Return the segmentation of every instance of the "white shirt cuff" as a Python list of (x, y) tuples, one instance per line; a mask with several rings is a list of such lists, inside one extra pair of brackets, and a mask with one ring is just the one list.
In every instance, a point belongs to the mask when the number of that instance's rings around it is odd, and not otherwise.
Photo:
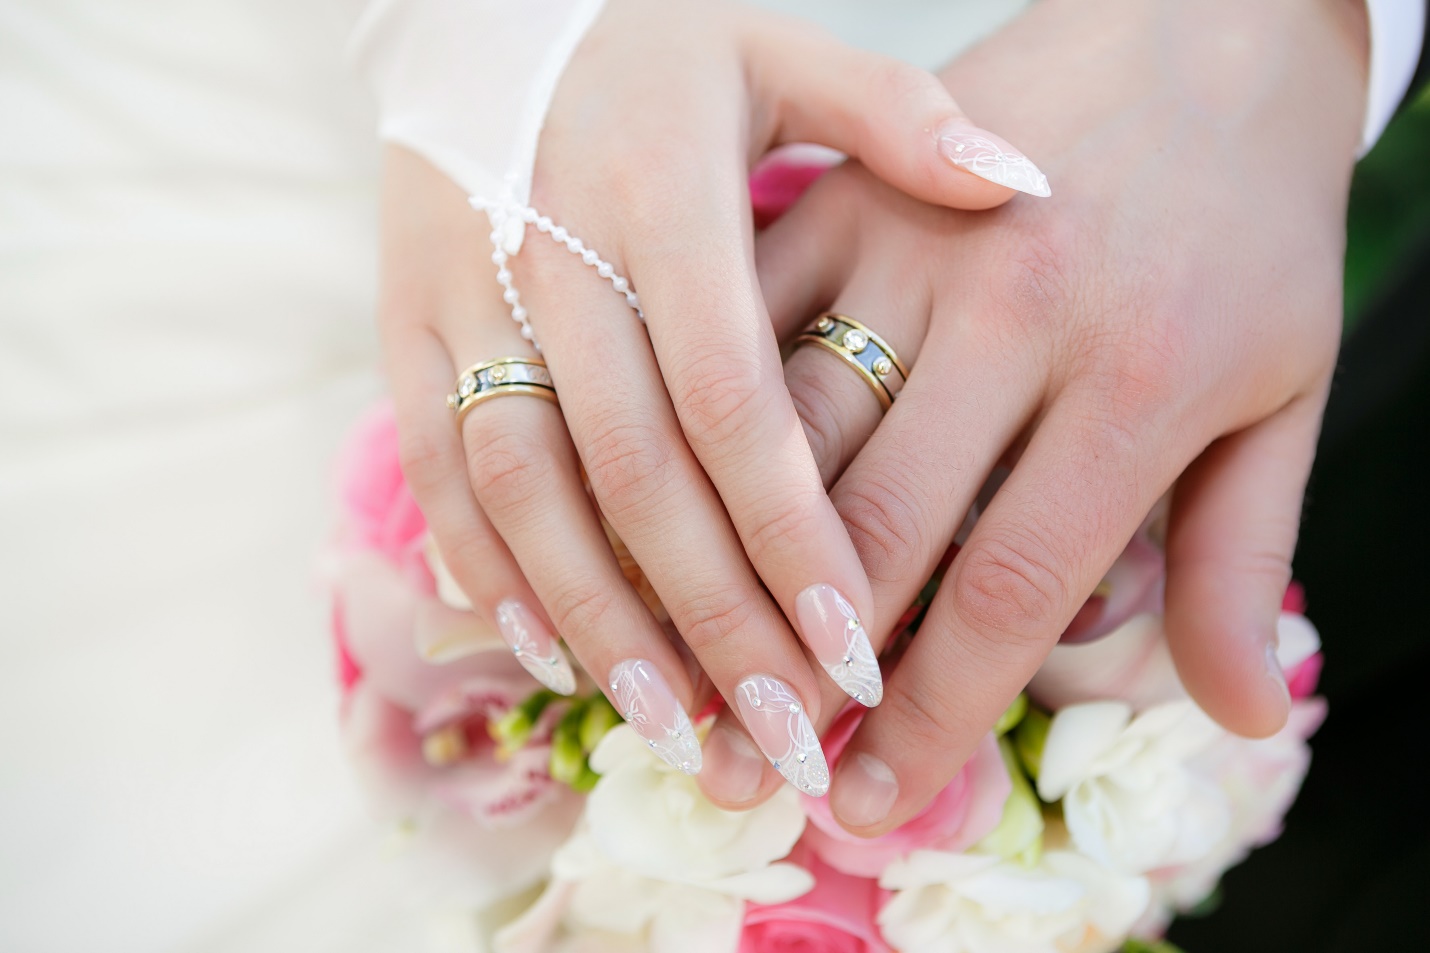
[(1425, 0), (1366, 0), (1370, 31), (1370, 58), (1367, 107), (1361, 149), (1362, 156), (1374, 145), (1389, 122), (1406, 92), (1419, 62), (1424, 35), (1426, 11)]

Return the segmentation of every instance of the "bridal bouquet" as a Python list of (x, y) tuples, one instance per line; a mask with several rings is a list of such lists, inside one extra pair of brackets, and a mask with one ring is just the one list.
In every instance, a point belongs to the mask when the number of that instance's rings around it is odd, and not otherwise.
[[(1177, 681), (1160, 624), (1162, 560), (1154, 524), (1135, 538), (1077, 624), (961, 771), (919, 816), (881, 839), (858, 839), (837, 826), (825, 802), (786, 788), (756, 810), (731, 814), (706, 801), (694, 780), (658, 760), (585, 676), (571, 698), (541, 691), (451, 584), (400, 473), (392, 412), (380, 406), (359, 427), (343, 468), (344, 523), (329, 567), (347, 746), (362, 781), (394, 833), (397, 853), (423, 872), (411, 891), (428, 907), (444, 948), (501, 953), (656, 951), (663, 953), (1067, 953), (1171, 950), (1158, 940), (1173, 916), (1205, 905), (1225, 871), (1277, 835), (1309, 765), (1308, 739), (1326, 715), (1324, 701), (1312, 696), (1322, 662), (1317, 634), (1303, 616), (1299, 592), (1289, 592), (1279, 627), (1279, 655), (1295, 699), (1288, 727), (1273, 738), (1253, 742), (1227, 734), (1197, 708)], [(823, 739), (828, 757), (836, 761), (864, 711), (851, 703)], [(909, 635), (918, 627), (918, 605), (908, 615)]]

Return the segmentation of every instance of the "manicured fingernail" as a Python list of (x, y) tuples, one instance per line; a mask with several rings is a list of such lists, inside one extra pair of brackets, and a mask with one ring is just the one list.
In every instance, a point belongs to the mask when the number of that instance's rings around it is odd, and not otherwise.
[(953, 121), (942, 127), (936, 135), (940, 154), (954, 166), (997, 184), (1039, 197), (1051, 196), (1051, 192), (1046, 176), (1024, 155), (1000, 138), (965, 121)]
[(786, 683), (769, 675), (752, 675), (737, 684), (735, 695), (741, 718), (754, 740), (777, 771), (794, 787), (804, 793), (816, 797), (823, 796), (829, 789), (829, 773), (826, 760), (817, 735), (800, 699)]
[(852, 604), (834, 587), (822, 583), (808, 587), (796, 597), (796, 615), (806, 642), (828, 674), (850, 697), (868, 707), (874, 707), (882, 701), (883, 685), (880, 669), (870, 641)]
[(704, 772), (703, 783), (710, 794), (730, 804), (743, 804), (757, 798), (763, 782), (766, 760), (748, 737), (735, 726), (718, 722), (707, 737), (704, 748), (705, 763), (709, 767)]
[(495, 614), (499, 632), (521, 665), (544, 686), (562, 695), (570, 695), (575, 691), (576, 683), (572, 668), (560, 646), (538, 617), (517, 600), (508, 599), (498, 605)]
[(609, 675), (609, 686), (618, 711), (655, 754), (668, 764), (689, 775), (695, 775), (701, 770), (702, 758), (701, 748), (688, 715), (653, 662), (642, 659), (628, 659), (614, 665)]
[(897, 776), (885, 762), (875, 756), (860, 752), (849, 758), (841, 759), (831, 799), (831, 809), (838, 819), (848, 827), (863, 828), (876, 825), (885, 820), (896, 802), (899, 791)]

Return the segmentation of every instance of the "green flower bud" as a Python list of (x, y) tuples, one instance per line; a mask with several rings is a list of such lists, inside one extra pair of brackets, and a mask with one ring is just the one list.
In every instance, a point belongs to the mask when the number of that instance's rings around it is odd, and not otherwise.
[(1016, 727), (1023, 720), (1029, 709), (1029, 700), (1026, 693), (1020, 693), (1014, 701), (999, 719), (994, 728), (995, 735), (1001, 738)]
[(508, 753), (521, 748), (528, 742), (537, 722), (549, 704), (559, 697), (551, 691), (543, 689), (536, 692), (516, 705), (500, 718), (488, 724), (488, 732), (504, 751)]
[(1012, 782), (1012, 789), (1006, 802), (999, 825), (977, 845), (976, 849), (1031, 866), (1036, 864), (1041, 856), (1044, 825), (1042, 805), (1031, 786), (1008, 739), (999, 739), (1000, 750)]
[(586, 753), (581, 743), (581, 727), (590, 704), (590, 699), (579, 699), (572, 702), (553, 730), (549, 773), (554, 780), (571, 786), (581, 777), (583, 770), (587, 770)]
[(1035, 781), (1039, 775), (1042, 755), (1051, 723), (1050, 715), (1037, 708), (1031, 706), (1013, 734), (1013, 745), (1023, 765)]
[(603, 694), (598, 693), (592, 697), (579, 729), (580, 744), (587, 753), (593, 751), (608, 731), (622, 721), (621, 717)]

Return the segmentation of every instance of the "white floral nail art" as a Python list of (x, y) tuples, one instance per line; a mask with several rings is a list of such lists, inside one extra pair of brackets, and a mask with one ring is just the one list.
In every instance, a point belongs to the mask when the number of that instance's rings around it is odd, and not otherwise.
[(939, 141), (940, 151), (952, 164), (994, 183), (1039, 197), (1048, 197), (1052, 193), (1046, 176), (1022, 153), (1002, 145), (983, 135), (959, 132), (944, 134)]
[(702, 751), (688, 714), (678, 702), (663, 677), (650, 661), (642, 659), (629, 659), (616, 664), (610, 672), (609, 685), (619, 713), (646, 742), (651, 751), (668, 764), (689, 775), (696, 775), (702, 767)]
[(796, 790), (819, 798), (828, 792), (830, 779), (829, 769), (817, 735), (801, 701), (783, 681), (767, 675), (753, 675), (740, 682), (736, 689), (736, 700), (747, 729), (775, 768)]
[(513, 600), (506, 600), (497, 607), (496, 616), (499, 631), (522, 667), (543, 685), (558, 694), (569, 695), (575, 691), (576, 681), (572, 668), (560, 646), (535, 616), (523, 606)]

